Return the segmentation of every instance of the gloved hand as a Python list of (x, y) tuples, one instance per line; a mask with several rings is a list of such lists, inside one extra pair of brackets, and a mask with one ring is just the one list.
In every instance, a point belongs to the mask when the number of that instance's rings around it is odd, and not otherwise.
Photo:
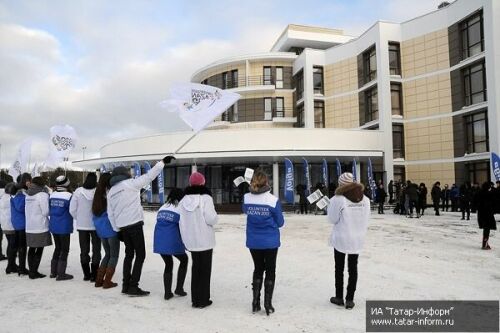
[(171, 161), (177, 159), (173, 156), (166, 156), (161, 160), (163, 161), (165, 165), (169, 164)]

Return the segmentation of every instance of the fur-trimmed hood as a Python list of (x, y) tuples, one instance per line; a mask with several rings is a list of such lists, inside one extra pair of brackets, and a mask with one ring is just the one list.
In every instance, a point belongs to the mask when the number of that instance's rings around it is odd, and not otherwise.
[(335, 192), (335, 195), (341, 195), (345, 197), (350, 201), (356, 203), (360, 202), (362, 201), (364, 196), (363, 191), (364, 191), (364, 187), (363, 185), (359, 183), (354, 182), (338, 187)]

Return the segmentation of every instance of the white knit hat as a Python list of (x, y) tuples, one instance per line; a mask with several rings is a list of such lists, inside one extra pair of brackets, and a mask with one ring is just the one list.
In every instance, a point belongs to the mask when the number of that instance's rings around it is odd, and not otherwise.
[(355, 182), (354, 181), (352, 173), (346, 172), (341, 175), (338, 180), (339, 186), (347, 185), (347, 184)]
[(61, 175), (56, 178), (56, 186), (59, 187), (68, 187), (70, 183), (69, 179), (65, 176), (63, 175)]

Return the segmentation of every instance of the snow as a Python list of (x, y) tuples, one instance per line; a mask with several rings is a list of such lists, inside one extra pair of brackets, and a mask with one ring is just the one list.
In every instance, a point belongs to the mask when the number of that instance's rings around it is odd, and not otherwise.
[[(361, 332), (365, 330), (365, 300), (496, 300), (500, 292), (500, 242), (493, 231), (490, 243), (494, 250), (484, 252), (480, 248), (482, 235), (473, 214), (471, 221), (461, 221), (458, 213), (444, 213), (439, 217), (427, 215), (419, 219), (409, 219), (389, 213), (385, 215), (372, 214), (364, 251), (359, 258), (359, 277), (354, 310), (348, 310), (328, 303), (334, 291), (333, 250), (327, 245), (331, 227), (324, 216), (286, 215), (278, 258), (276, 287), (273, 302), (277, 312), (268, 317), (263, 312), (251, 314), (251, 276), (253, 268), (251, 257), (245, 246), (245, 217), (241, 215), (221, 215), (216, 230), (217, 245), (214, 251), (211, 294), (214, 304), (206, 309), (192, 309), (190, 299), (190, 272), (185, 284), (188, 297), (176, 297), (168, 301), (163, 300), (163, 262), (160, 256), (152, 253), (152, 233), (156, 214), (147, 211), (145, 229), (147, 255), (140, 286), (151, 291), (150, 297), (134, 298), (121, 295), (121, 287), (105, 290), (83, 281), (79, 260), (78, 238), (75, 233), (72, 238), (68, 272), (76, 275), (73, 281), (58, 282), (48, 278), (33, 280), (3, 273), (7, 262), (0, 262), (0, 332), (166, 332)], [(40, 272), (47, 274), (53, 246), (45, 249)], [(121, 265), (125, 250), (122, 244), (119, 266), (114, 280), (121, 283)]]

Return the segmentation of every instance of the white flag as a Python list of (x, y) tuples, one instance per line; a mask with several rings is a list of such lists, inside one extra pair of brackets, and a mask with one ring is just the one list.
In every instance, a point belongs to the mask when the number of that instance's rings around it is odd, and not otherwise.
[(169, 111), (177, 112), (183, 121), (196, 132), (198, 132), (210, 124), (214, 119), (225, 111), (240, 99), (241, 95), (211, 86), (193, 83), (181, 83), (173, 86), (170, 90), (170, 98), (160, 103), (161, 106)]
[(15, 182), (17, 178), (20, 174), (28, 171), (28, 164), (30, 157), (31, 151), (32, 139), (30, 138), (23, 141), (19, 147), (16, 156), (16, 158), (8, 172), (13, 178)]
[(51, 159), (56, 157), (62, 160), (68, 157), (71, 151), (76, 147), (76, 143), (78, 139), (76, 132), (73, 127), (67, 125), (61, 126), (57, 125), (50, 128), (50, 145)]

